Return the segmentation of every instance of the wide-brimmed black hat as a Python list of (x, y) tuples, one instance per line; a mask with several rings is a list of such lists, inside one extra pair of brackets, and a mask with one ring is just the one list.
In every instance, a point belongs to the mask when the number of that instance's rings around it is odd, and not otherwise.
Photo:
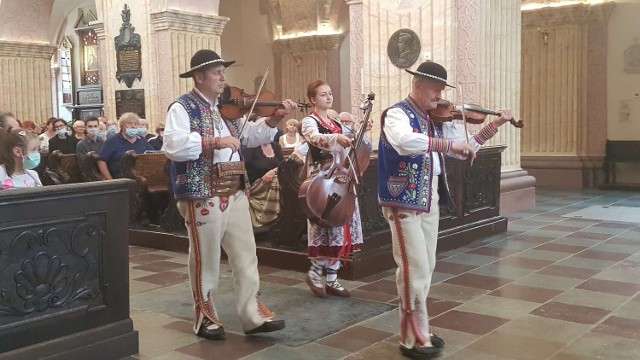
[(432, 61), (426, 61), (421, 64), (418, 67), (415, 71), (405, 69), (407, 72), (415, 76), (420, 76), (443, 84), (450, 87), (454, 88), (456, 87), (447, 83), (447, 72), (445, 68), (441, 65)]
[(196, 52), (192, 57), (190, 63), (191, 68), (186, 72), (179, 74), (180, 78), (187, 78), (192, 77), (194, 72), (200, 70), (204, 70), (204, 68), (211, 66), (220, 65), (224, 65), (226, 68), (236, 62), (234, 61), (224, 61), (215, 51), (204, 49)]

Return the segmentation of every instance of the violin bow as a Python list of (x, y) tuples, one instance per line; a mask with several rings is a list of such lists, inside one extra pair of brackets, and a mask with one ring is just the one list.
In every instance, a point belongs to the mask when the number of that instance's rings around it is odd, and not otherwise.
[[(463, 84), (460, 82), (458, 82), (458, 87), (459, 93), (461, 100), (462, 105), (461, 106), (461, 111), (464, 127), (465, 139), (468, 146), (469, 144), (469, 136), (467, 122), (465, 112), (464, 110), (465, 106), (464, 95)], [(473, 165), (473, 160), (471, 160), (471, 165)]]
[[(265, 83), (271, 67), (267, 67), (263, 76), (260, 84), (256, 93), (256, 95), (249, 112), (246, 115), (245, 121), (243, 123), (238, 133), (238, 140), (240, 140), (244, 131), (246, 124), (253, 113), (256, 104), (259, 98), (259, 96)], [(233, 156), (234, 152), (232, 152), (230, 157), (229, 162)]]

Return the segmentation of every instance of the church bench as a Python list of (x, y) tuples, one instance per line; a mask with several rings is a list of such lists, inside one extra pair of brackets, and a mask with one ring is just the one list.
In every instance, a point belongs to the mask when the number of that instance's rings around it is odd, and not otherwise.
[(141, 224), (141, 216), (143, 212), (149, 216), (149, 223), (158, 224), (160, 216), (165, 211), (169, 190), (169, 183), (167, 175), (165, 172), (165, 166), (169, 160), (163, 152), (151, 152), (143, 154), (138, 154), (133, 150), (129, 150), (122, 156), (121, 163), (122, 177), (135, 180), (136, 182), (131, 199), (131, 222), (135, 224)]
[(606, 144), (605, 157), (603, 165), (603, 169), (605, 174), (605, 184), (609, 184), (616, 185), (616, 163), (640, 163), (640, 141), (625, 141), (607, 140)]
[(45, 164), (41, 165), (36, 169), (42, 181), (43, 185), (55, 185), (96, 181), (103, 180), (97, 164), (99, 157), (98, 153), (92, 152), (88, 153), (81, 161), (76, 154), (62, 154), (58, 149), (52, 153), (46, 155), (42, 160)]

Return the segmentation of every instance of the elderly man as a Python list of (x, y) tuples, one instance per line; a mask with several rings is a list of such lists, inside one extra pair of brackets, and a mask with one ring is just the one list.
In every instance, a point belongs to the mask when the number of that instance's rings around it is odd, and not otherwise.
[(4, 129), (13, 128), (19, 128), (21, 127), (19, 123), (15, 117), (15, 115), (9, 112), (0, 112), (0, 128)]
[[(411, 359), (429, 359), (439, 355), (445, 342), (430, 331), (427, 307), (427, 299), (435, 265), (439, 218), (439, 205), (451, 206), (452, 202), (447, 181), (444, 155), (453, 156), (460, 158), (475, 157), (475, 153), (482, 144), (496, 134), (498, 130), (511, 116), (508, 111), (504, 111), (499, 118), (492, 121), (474, 136), (465, 134), (464, 126), (450, 122), (444, 124), (431, 121), (428, 111), (435, 108), (447, 83), (447, 72), (441, 65), (429, 61), (421, 64), (416, 71), (406, 70), (413, 76), (411, 93), (407, 98), (393, 105), (382, 113), (381, 120), (382, 131), (378, 148), (378, 195), (383, 214), (390, 226), (394, 259), (397, 264), (396, 281), (400, 302), (401, 329), (400, 352)], [(468, 143), (463, 139), (469, 137)]]
[(100, 153), (100, 159), (98, 162), (98, 166), (103, 177), (108, 180), (121, 177), (121, 173), (120, 160), (127, 151), (132, 150), (139, 154), (143, 154), (147, 151), (154, 151), (153, 147), (143, 138), (139, 138), (139, 117), (134, 113), (124, 113), (119, 120), (120, 132), (108, 140), (104, 145)]
[(218, 109), (218, 99), (225, 89), (226, 78), (225, 69), (235, 61), (225, 61), (213, 50), (199, 50), (192, 56), (190, 64), (191, 68), (179, 77), (193, 79), (194, 87), (191, 91), (179, 97), (170, 107), (166, 118), (163, 149), (171, 162), (171, 180), (179, 211), (185, 219), (190, 241), (189, 262), (190, 279), (194, 303), (195, 319), (193, 330), (197, 336), (212, 340), (224, 340), (225, 332), (215, 306), (218, 283), (221, 252), (223, 247), (233, 270), (236, 308), (246, 335), (275, 331), (285, 327), (284, 321), (275, 319), (275, 314), (269, 311), (260, 301), (258, 263), (247, 195), (248, 181), (244, 163), (239, 156), (241, 145), (250, 148), (271, 142), (277, 130), (276, 126), (296, 105), (292, 100), (286, 99), (272, 117), (249, 122), (244, 119), (223, 119)]
[[(345, 129), (345, 133), (351, 133), (355, 135), (359, 129), (355, 125), (352, 113), (347, 112), (343, 112), (338, 115), (338, 119)], [(371, 143), (367, 136), (365, 134), (364, 142), (370, 152), (373, 151)], [(371, 123), (369, 123), (367, 130), (371, 130)]]

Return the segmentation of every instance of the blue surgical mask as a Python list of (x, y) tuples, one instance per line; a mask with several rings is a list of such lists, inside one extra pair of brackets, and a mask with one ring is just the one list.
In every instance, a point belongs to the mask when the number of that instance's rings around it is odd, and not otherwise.
[(94, 128), (90, 129), (87, 129), (87, 135), (92, 138), (96, 138), (98, 136), (99, 130), (100, 129)]
[(141, 127), (139, 128), (138, 129), (138, 136), (143, 137), (145, 137), (146, 136), (148, 132), (147, 128)]
[(32, 152), (34, 153), (29, 153), (26, 155), (28, 156), (23, 158), (23, 167), (30, 170), (34, 169), (39, 165), (41, 160), (41, 156), (39, 152)]
[(126, 134), (131, 137), (136, 137), (138, 134), (138, 129), (134, 128), (130, 128), (126, 129)]
[(114, 125), (112, 125), (108, 127), (108, 133), (112, 134), (116, 134), (117, 132), (117, 127)]
[(97, 137), (103, 139), (107, 137), (107, 131), (99, 131), (97, 136), (99, 136)]
[(56, 131), (56, 135), (59, 136), (67, 136), (67, 130), (65, 129), (59, 129), (57, 130)]

